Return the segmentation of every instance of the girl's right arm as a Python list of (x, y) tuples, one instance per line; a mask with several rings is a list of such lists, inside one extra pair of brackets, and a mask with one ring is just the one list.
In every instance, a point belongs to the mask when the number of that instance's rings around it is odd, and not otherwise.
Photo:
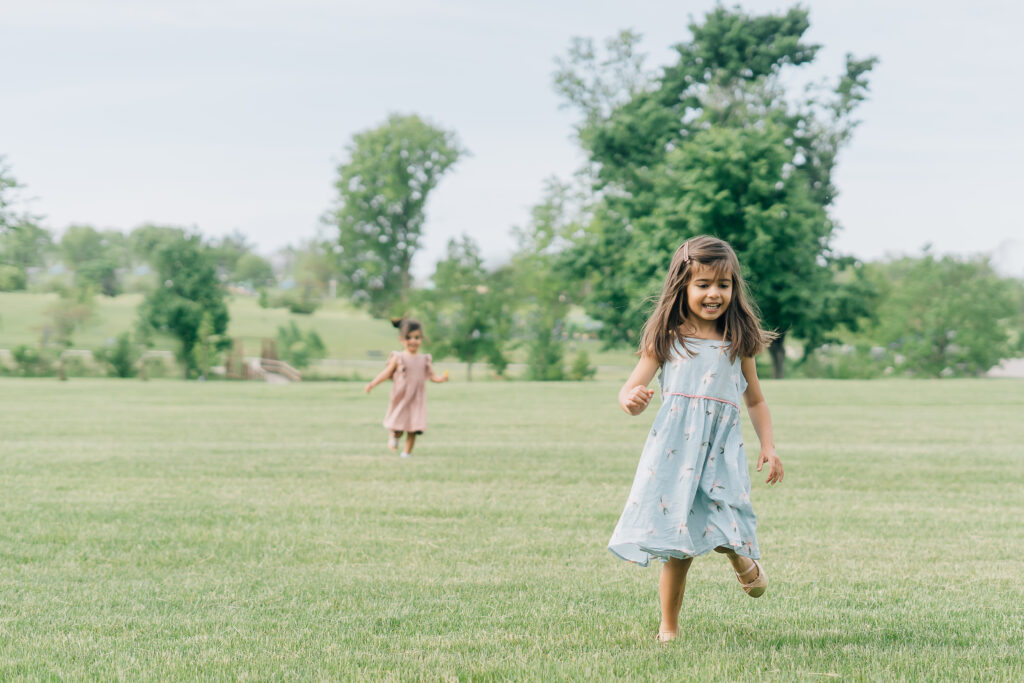
[(620, 407), (627, 413), (634, 416), (638, 415), (646, 408), (654, 394), (653, 390), (647, 387), (654, 377), (659, 367), (659, 363), (655, 357), (644, 354), (634, 369), (629, 378), (620, 390), (618, 397)]
[(373, 388), (382, 382), (392, 377), (397, 367), (398, 361), (397, 356), (393, 354), (389, 359), (387, 364), (384, 370), (370, 382), (365, 387), (365, 392), (370, 393)]

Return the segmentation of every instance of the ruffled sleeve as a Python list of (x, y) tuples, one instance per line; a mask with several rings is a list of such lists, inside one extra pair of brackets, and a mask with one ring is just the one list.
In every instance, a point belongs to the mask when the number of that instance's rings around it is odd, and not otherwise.
[(402, 365), (401, 354), (396, 351), (391, 351), (389, 354), (386, 362), (389, 364), (394, 360), (396, 361), (396, 365), (395, 370), (396, 373), (402, 370)]

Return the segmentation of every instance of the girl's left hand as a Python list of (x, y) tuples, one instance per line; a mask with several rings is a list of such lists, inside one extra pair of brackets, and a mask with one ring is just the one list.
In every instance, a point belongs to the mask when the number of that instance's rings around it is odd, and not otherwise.
[(763, 449), (760, 453), (757, 464), (757, 471), (760, 472), (765, 464), (769, 464), (769, 470), (766, 482), (771, 485), (782, 482), (784, 474), (781, 460), (774, 449)]

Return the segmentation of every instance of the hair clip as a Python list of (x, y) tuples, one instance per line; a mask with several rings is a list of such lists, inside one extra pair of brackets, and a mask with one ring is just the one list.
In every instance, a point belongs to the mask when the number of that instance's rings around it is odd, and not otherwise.
[(689, 258), (689, 254), (688, 241), (683, 243), (682, 252), (682, 263), (688, 263), (690, 259)]

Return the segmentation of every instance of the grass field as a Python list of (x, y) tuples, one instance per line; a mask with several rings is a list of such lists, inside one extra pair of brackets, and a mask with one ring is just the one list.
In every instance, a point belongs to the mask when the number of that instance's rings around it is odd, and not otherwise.
[(430, 386), (431, 428), (408, 461), (384, 449), (385, 386), (368, 398), (356, 384), (183, 383), (100, 380), (0, 380), (0, 679), (374, 679), (927, 680), (1019, 680), (1024, 678), (1024, 564), (1024, 381), (766, 382), (787, 480), (771, 490), (754, 473), (761, 548), (773, 584), (759, 601), (745, 597), (721, 556), (699, 558), (691, 571), (678, 642), (655, 645), (657, 568), (642, 569), (618, 561), (604, 548), (626, 496), (652, 413), (631, 419), (617, 411), (615, 382), (561, 384), (489, 383)]

